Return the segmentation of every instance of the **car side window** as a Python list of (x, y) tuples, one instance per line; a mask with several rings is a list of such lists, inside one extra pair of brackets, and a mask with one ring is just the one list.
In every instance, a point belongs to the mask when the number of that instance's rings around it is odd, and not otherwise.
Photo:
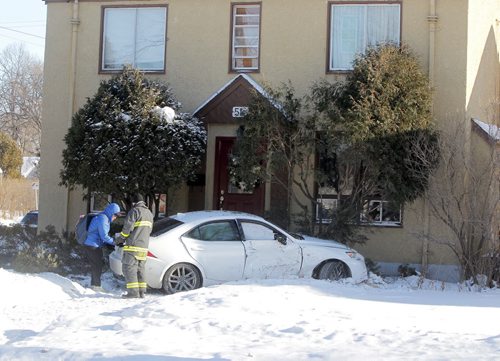
[(246, 240), (274, 240), (276, 239), (275, 235), (279, 233), (274, 229), (266, 225), (260, 223), (250, 222), (246, 222), (244, 221), (240, 223)]
[(219, 221), (217, 222), (212, 222), (201, 225), (188, 232), (186, 236), (194, 239), (206, 241), (239, 241), (240, 237), (235, 223), (232, 221)]

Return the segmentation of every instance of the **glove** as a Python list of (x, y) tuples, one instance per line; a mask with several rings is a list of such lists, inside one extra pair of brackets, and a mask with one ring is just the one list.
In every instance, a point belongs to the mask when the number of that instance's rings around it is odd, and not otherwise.
[(118, 243), (117, 246), (121, 248), (124, 247), (124, 243)]
[(115, 250), (115, 246), (110, 244), (105, 244), (105, 246), (108, 250), (113, 251)]
[(115, 245), (120, 246), (118, 247), (123, 247), (123, 245), (125, 241), (123, 238), (124, 237), (119, 236), (117, 237), (115, 237), (113, 241)]

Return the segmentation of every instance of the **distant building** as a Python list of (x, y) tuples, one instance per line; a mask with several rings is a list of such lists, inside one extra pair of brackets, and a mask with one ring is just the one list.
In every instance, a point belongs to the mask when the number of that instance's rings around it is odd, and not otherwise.
[(38, 179), (39, 177), (39, 167), (40, 157), (23, 157), (23, 163), (21, 169), (21, 173), (22, 177), (29, 179)]

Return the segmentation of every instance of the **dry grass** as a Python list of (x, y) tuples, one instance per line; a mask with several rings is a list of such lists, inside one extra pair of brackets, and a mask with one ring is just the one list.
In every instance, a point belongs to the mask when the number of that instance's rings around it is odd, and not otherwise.
[(19, 179), (9, 179), (3, 178), (0, 182), (0, 219), (16, 219), (23, 215), (30, 210), (36, 209), (35, 191), (31, 188), (33, 183), (37, 182), (37, 180)]

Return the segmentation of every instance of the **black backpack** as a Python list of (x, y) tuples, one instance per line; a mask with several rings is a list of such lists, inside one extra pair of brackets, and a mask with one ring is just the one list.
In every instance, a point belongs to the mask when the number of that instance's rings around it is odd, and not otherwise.
[(98, 213), (91, 213), (84, 215), (80, 216), (80, 217), (76, 225), (75, 234), (77, 242), (81, 245), (83, 245), (87, 237), (88, 231), (89, 226), (92, 220), (97, 214)]

